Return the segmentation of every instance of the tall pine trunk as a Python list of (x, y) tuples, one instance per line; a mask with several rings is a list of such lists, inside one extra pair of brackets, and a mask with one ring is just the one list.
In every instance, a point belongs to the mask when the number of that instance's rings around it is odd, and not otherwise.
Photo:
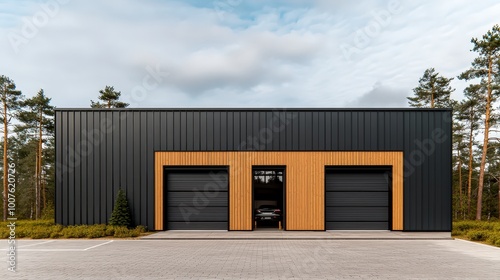
[(6, 221), (7, 219), (8, 198), (8, 167), (7, 169), (8, 163), (7, 156), (8, 134), (8, 128), (7, 123), (8, 125), (7, 112), (7, 104), (5, 100), (3, 102), (3, 115), (4, 119), (3, 122), (4, 126), (4, 130), (3, 163), (3, 181), (4, 187), (3, 208), (3, 220)]
[(473, 165), (472, 167), (473, 159), (473, 127), (471, 123), (471, 127), (469, 137), (469, 156), (468, 185), (468, 190), (467, 206), (468, 204), (467, 216), (470, 220), (471, 216), (471, 199), (472, 187), (472, 183)]
[(42, 189), (41, 187), (42, 171), (42, 150), (43, 146), (42, 137), (42, 125), (43, 119), (42, 110), (40, 110), (39, 131), (38, 151), (37, 155), (38, 159), (37, 163), (37, 195), (38, 193), (37, 202), (37, 218), (41, 218), (41, 211), (42, 197), (41, 193)]
[(484, 182), (485, 169), (486, 161), (489, 139), (490, 112), (491, 108), (492, 96), (491, 80), (492, 64), (492, 59), (491, 54), (488, 58), (488, 81), (487, 85), (486, 106), (485, 113), (483, 146), (479, 177), (478, 188), (477, 204), (476, 215), (476, 220), (481, 220), (482, 210), (482, 201)]
[(463, 211), (463, 204), (462, 187), (462, 159), (460, 153), (459, 156), (459, 164), (458, 168), (459, 184), (459, 208), (460, 210), (458, 216), (460, 216), (461, 213), (460, 212)]

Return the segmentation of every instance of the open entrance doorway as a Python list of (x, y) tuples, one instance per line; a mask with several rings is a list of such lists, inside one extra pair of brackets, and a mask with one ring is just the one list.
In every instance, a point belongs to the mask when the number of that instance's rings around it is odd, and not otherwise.
[(285, 199), (285, 167), (254, 167), (252, 171), (253, 173), (253, 214), (254, 230), (277, 230), (286, 229), (285, 220), (286, 210)]

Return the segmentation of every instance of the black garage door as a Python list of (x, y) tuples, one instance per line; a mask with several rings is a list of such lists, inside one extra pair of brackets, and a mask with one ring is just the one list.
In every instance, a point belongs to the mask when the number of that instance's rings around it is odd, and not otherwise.
[(165, 229), (170, 230), (228, 230), (228, 177), (226, 169), (194, 170), (172, 170), (166, 169), (164, 178), (166, 185), (165, 198), (166, 204), (165, 211), (166, 225)]
[(389, 229), (389, 172), (384, 170), (334, 170), (326, 172), (326, 187), (325, 191), (326, 199), (326, 230), (388, 230)]

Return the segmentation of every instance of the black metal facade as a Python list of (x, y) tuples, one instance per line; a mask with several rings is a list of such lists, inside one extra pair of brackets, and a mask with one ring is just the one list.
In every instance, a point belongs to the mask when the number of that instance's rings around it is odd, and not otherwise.
[(64, 225), (106, 223), (110, 217), (115, 197), (119, 188), (126, 190), (134, 222), (154, 229), (154, 151), (241, 151), (253, 150), (274, 151), (404, 151), (404, 231), (451, 231), (451, 159), (451, 111), (443, 109), (57, 109), (55, 117), (56, 127), (56, 222)]

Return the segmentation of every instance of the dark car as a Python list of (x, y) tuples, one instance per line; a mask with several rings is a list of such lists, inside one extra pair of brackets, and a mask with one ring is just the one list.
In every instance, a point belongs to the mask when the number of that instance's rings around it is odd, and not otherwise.
[(258, 221), (280, 221), (281, 219), (281, 210), (275, 205), (262, 205), (257, 209), (255, 211), (255, 220)]

